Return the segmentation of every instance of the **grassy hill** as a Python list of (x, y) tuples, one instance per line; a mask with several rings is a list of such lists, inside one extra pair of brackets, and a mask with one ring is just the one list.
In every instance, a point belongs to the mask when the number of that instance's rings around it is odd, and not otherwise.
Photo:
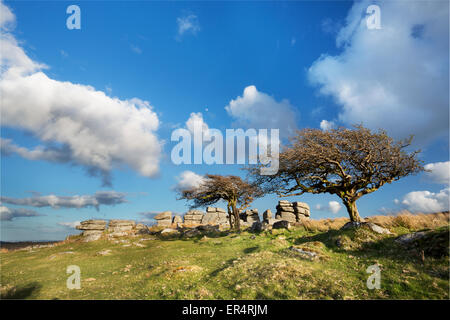
[[(372, 217), (368, 219), (388, 228), (395, 234), (390, 235), (378, 234), (367, 228), (339, 230), (347, 219), (332, 219), (312, 221), (308, 224), (288, 230), (281, 229), (254, 233), (244, 231), (238, 234), (225, 232), (202, 235), (188, 239), (177, 236), (147, 236), (122, 238), (115, 241), (103, 240), (85, 243), (75, 237), (50, 247), (10, 250), (2, 247), (1, 260), (1, 298), (36, 299), (383, 299), (449, 299), (449, 240), (448, 213), (426, 215), (403, 215), (396, 217)], [(66, 286), (67, 275), (66, 268), (70, 265), (78, 265), (81, 270), (81, 289), (68, 290)], [(366, 272), (368, 267), (376, 264), (381, 270), (381, 288), (369, 290), (365, 284), (370, 274)], [(394, 240), (400, 235), (426, 229), (423, 237), (406, 245)], [(300, 253), (292, 248), (302, 249)]]

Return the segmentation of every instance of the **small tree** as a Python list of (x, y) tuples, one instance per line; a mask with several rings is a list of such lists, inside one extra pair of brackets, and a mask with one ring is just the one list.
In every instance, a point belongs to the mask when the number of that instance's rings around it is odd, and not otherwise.
[(408, 175), (417, 173), (423, 170), (422, 163), (416, 157), (420, 150), (407, 154), (404, 150), (412, 142), (412, 136), (408, 139), (395, 142), (384, 130), (374, 133), (360, 124), (352, 129), (341, 128), (325, 131), (317, 129), (305, 129), (298, 131), (296, 136), (291, 139), (291, 144), (282, 151), (279, 156), (279, 172), (272, 176), (263, 176), (259, 174), (259, 165), (248, 168), (250, 175), (254, 177), (257, 184), (262, 186), (265, 192), (276, 193), (280, 196), (297, 196), (306, 193), (318, 194), (323, 193), (335, 194), (340, 197), (347, 210), (352, 222), (360, 222), (361, 220), (355, 201), (364, 195), (374, 192), (386, 183), (390, 183)]
[(240, 226), (239, 211), (247, 208), (254, 199), (263, 195), (262, 190), (258, 187), (243, 180), (240, 177), (231, 175), (227, 176), (215, 175), (207, 174), (202, 182), (196, 187), (178, 190), (180, 195), (179, 200), (184, 199), (192, 202), (191, 208), (197, 208), (212, 205), (221, 200), (227, 201), (227, 206), (230, 224), (230, 227), (240, 231)]

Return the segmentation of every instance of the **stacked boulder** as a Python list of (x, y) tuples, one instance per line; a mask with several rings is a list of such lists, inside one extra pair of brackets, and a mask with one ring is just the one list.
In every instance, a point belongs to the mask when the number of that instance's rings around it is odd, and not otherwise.
[(97, 240), (101, 237), (103, 233), (106, 228), (106, 221), (104, 220), (85, 220), (87, 221), (82, 221), (79, 226), (78, 224), (75, 229), (82, 230), (83, 230), (82, 234), (83, 238), (83, 241), (88, 242)]
[(184, 216), (184, 225), (187, 226), (193, 226), (200, 225), (202, 222), (204, 214), (202, 211), (198, 210), (189, 210)]
[(173, 217), (172, 224), (177, 227), (177, 228), (182, 226), (183, 222), (183, 218), (180, 216), (177, 215)]
[(251, 225), (252, 224), (255, 222), (260, 222), (260, 219), (258, 213), (258, 209), (248, 209), (250, 210), (245, 210), (244, 212), (240, 214), (240, 219), (247, 223)]
[(135, 221), (131, 220), (124, 220), (114, 219), (109, 221), (108, 231), (110, 232), (109, 235), (111, 237), (119, 237), (126, 236), (131, 234), (135, 234), (136, 229), (136, 225)]
[(157, 226), (164, 227), (170, 227), (172, 224), (172, 213), (169, 211), (165, 211), (155, 216), (154, 219), (157, 220)]
[(145, 225), (141, 223), (137, 224), (136, 223), (135, 230), (135, 234), (139, 235), (150, 234), (150, 230), (149, 230), (148, 226)]
[(299, 202), (294, 202), (292, 203), (288, 201), (284, 200), (280, 200), (276, 208), (277, 210), (275, 218), (279, 220), (289, 221), (293, 223), (295, 222), (299, 222), (303, 219), (310, 217), (310, 209), (307, 203)]
[[(206, 214), (202, 217), (201, 224), (204, 225), (215, 225), (224, 226), (229, 225), (228, 216), (228, 215), (225, 209), (212, 207), (207, 207), (206, 212)], [(186, 222), (186, 215), (185, 217), (185, 224)]]

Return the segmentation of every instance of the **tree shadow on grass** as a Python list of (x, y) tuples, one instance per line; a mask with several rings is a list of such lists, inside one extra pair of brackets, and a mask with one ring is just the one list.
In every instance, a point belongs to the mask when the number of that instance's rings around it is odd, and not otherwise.
[(32, 296), (32, 295), (36, 295), (41, 289), (42, 285), (37, 282), (33, 282), (22, 286), (10, 288), (6, 293), (2, 294), (1, 299), (26, 299)]
[(254, 246), (256, 247), (249, 247), (244, 249), (243, 251), (245, 254), (249, 254), (255, 252), (259, 249), (259, 246)]
[(232, 263), (237, 259), (233, 258), (228, 260), (223, 264), (223, 266), (217, 269), (210, 273), (210, 277), (215, 277), (222, 271), (226, 269), (230, 266), (234, 264)]
[(366, 231), (357, 235), (364, 230), (331, 230), (314, 235), (295, 239), (295, 244), (299, 245), (314, 241), (321, 242), (329, 249), (335, 252), (364, 257), (365, 258), (388, 258), (400, 262), (408, 262), (412, 261), (419, 262), (420, 258), (420, 253), (424, 253), (425, 257), (439, 258), (448, 257), (449, 238), (448, 227), (435, 229), (430, 231), (426, 236), (408, 245), (401, 244), (395, 241), (396, 235), (379, 235)]

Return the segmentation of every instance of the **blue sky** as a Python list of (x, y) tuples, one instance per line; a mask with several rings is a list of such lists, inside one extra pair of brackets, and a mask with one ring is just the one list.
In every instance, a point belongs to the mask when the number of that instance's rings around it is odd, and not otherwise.
[[(90, 218), (149, 219), (143, 213), (169, 210), (182, 215), (188, 209), (185, 202), (176, 200), (175, 185), (206, 173), (235, 174), (244, 175), (239, 165), (173, 165), (169, 154), (175, 144), (169, 140), (173, 129), (187, 127), (188, 119), (199, 119), (209, 128), (225, 129), (243, 125), (249, 127), (256, 125), (284, 129), (288, 126), (322, 128), (361, 122), (372, 129), (384, 128), (397, 139), (415, 133), (415, 148), (422, 148), (421, 158), (433, 172), (405, 178), (358, 200), (359, 211), (364, 216), (408, 209), (414, 212), (448, 211), (448, 118), (448, 1), (393, 1), (388, 3), (373, 1), (327, 1), (251, 2), (81, 1), (77, 3), (81, 10), (81, 30), (68, 30), (66, 8), (73, 2), (53, 1), (4, 1), (1, 6), (2, 48), (0, 91), (2, 95), (1, 220), (1, 237), (2, 241), (58, 239), (77, 232), (69, 225)], [(329, 202), (339, 200), (331, 195), (305, 195), (291, 200), (308, 202), (314, 218), (347, 216), (345, 209)], [(381, 7), (381, 29), (368, 29), (365, 19), (366, 9), (371, 3)], [(275, 209), (277, 197), (270, 194), (252, 205), (260, 210)], [(226, 109), (232, 100), (237, 101), (237, 110)]]

